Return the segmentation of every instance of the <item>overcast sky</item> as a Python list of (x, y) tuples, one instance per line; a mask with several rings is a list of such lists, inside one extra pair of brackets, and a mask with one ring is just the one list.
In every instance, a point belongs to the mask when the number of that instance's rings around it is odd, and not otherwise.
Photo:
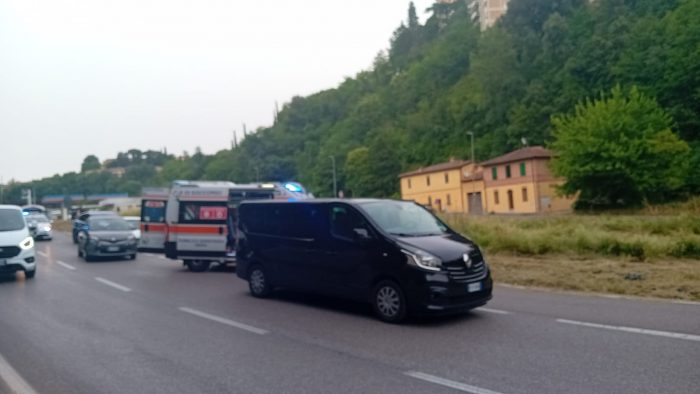
[[(345, 78), (369, 67), (378, 52), (388, 47), (392, 32), (406, 16), (409, 0), (247, 0), (0, 0), (0, 179), (26, 181), (69, 171), (78, 171), (85, 155), (96, 154), (102, 161), (130, 148), (145, 150), (167, 148), (169, 153), (192, 152), (197, 145), (207, 154), (229, 147), (234, 128), (240, 132), (244, 121), (250, 129), (271, 125), (275, 100), (281, 105), (296, 95), (305, 95), (338, 85)], [(415, 0), (421, 22), (426, 20), (425, 10), (433, 0)]]

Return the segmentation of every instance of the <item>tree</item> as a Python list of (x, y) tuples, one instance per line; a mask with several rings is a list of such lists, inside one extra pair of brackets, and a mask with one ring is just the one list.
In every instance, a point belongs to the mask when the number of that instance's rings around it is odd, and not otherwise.
[(687, 174), (688, 144), (680, 139), (671, 129), (673, 123), (671, 117), (659, 106), (655, 100), (644, 95), (635, 87), (625, 91), (618, 85), (608, 95), (602, 94), (599, 99), (580, 102), (575, 108), (575, 114), (555, 116), (552, 121), (554, 140), (552, 147), (556, 154), (552, 164), (555, 174), (567, 178), (561, 190), (568, 195), (578, 194), (578, 207), (597, 206), (618, 207), (639, 205), (643, 202), (661, 202), (670, 198), (684, 185)]
[(93, 170), (97, 170), (101, 168), (101, 165), (99, 159), (94, 155), (90, 155), (86, 156), (82, 163), (81, 168), (81, 172), (85, 172)]

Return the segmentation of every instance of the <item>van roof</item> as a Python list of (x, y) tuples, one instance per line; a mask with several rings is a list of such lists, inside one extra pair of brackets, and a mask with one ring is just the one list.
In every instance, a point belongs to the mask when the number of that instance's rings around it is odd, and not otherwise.
[(241, 204), (281, 204), (316, 203), (320, 203), (324, 204), (329, 203), (337, 203), (360, 204), (369, 202), (388, 201), (396, 201), (400, 202), (405, 200), (384, 199), (372, 198), (358, 198), (356, 199), (352, 198), (346, 199), (348, 198), (339, 199), (341, 198), (316, 198), (314, 199), (303, 199), (288, 201), (290, 200), (244, 200)]
[(0, 209), (12, 209), (16, 210), (21, 211), (21, 208), (19, 206), (13, 205), (0, 205)]

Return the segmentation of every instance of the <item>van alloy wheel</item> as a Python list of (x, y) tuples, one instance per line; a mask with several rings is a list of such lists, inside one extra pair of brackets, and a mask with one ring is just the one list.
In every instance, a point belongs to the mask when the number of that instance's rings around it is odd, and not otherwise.
[(400, 305), (399, 296), (395, 289), (391, 287), (382, 287), (377, 294), (377, 306), (382, 314), (388, 317), (393, 317), (398, 313)]
[(249, 281), (249, 287), (250, 291), (253, 296), (262, 298), (268, 296), (271, 291), (271, 287), (267, 279), (264, 269), (260, 266), (255, 266), (250, 270)]
[(401, 321), (406, 317), (407, 313), (405, 298), (401, 289), (397, 283), (389, 280), (385, 280), (377, 284), (374, 289), (373, 309), (379, 318), (383, 321), (391, 323), (397, 323)]

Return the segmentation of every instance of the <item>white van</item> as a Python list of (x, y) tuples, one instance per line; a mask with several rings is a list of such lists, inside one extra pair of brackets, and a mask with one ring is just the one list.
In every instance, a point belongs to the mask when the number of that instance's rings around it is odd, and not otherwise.
[(31, 236), (24, 216), (20, 207), (9, 205), (0, 205), (0, 273), (24, 271), (26, 278), (30, 279), (34, 277), (36, 273), (36, 260), (33, 237)]
[(226, 264), (235, 262), (235, 249), (237, 241), (237, 210), (240, 203), (245, 200), (276, 199), (301, 199), (311, 197), (299, 183), (278, 184), (274, 183), (240, 185), (229, 182), (187, 181), (174, 181), (172, 186), (166, 209), (166, 227), (165, 256), (171, 259), (183, 260), (184, 265), (193, 272), (206, 271), (212, 263)]

